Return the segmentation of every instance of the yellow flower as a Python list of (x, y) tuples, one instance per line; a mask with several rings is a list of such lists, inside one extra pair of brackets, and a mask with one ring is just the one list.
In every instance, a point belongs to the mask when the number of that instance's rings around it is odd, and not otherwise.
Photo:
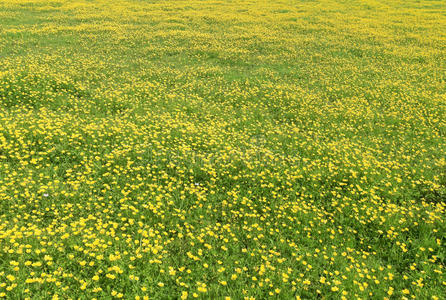
[(180, 300), (184, 300), (187, 299), (188, 295), (188, 292), (187, 291), (183, 291), (180, 298), (182, 299)]

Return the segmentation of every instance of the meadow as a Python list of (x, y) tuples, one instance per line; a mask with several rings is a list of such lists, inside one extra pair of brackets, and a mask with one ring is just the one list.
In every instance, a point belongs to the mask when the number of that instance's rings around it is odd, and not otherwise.
[(446, 291), (446, 6), (443, 0), (305, 0), (169, 0), (0, 0), (0, 298), (12, 299), (443, 299)]

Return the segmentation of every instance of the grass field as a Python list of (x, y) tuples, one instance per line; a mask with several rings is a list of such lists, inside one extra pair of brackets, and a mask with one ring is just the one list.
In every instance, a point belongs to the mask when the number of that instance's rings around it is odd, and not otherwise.
[(379, 0), (264, 1), (258, 0), (163, 1), (83, 0), (0, 0), (0, 297), (11, 299), (195, 299), (269, 299), (443, 299), (446, 291), (446, 7), (445, 1)]

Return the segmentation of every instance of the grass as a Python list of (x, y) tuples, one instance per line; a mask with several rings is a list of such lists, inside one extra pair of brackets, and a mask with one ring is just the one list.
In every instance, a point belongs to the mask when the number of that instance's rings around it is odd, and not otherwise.
[(260, 1), (126, 1), (0, 0), (0, 297), (11, 299), (100, 299), (121, 298), (286, 299), (441, 299), (445, 293), (446, 107), (446, 11), (441, 1)]

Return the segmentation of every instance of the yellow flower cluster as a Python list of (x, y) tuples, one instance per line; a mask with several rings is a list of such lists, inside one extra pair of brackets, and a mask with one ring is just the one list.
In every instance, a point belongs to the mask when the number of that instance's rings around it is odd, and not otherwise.
[(150, 299), (264, 299), (273, 297), (283, 299), (442, 299), (446, 288), (444, 239), (446, 235), (446, 74), (446, 14), (440, 1), (339, 1), (193, 0), (189, 1), (83, 0), (0, 0), (0, 298), (23, 299)]

